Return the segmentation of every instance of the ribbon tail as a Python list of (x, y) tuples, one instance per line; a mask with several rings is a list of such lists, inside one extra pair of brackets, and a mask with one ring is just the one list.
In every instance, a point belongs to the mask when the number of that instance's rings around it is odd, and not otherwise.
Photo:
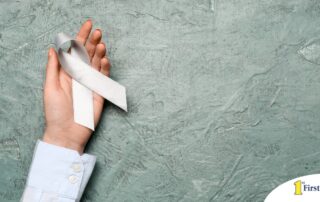
[[(79, 124), (89, 128), (94, 131), (94, 121), (93, 100), (93, 95), (92, 91), (73, 79), (72, 78), (72, 83), (73, 103), (74, 117), (74, 121)], [(84, 58), (79, 56), (75, 50), (74, 52), (74, 48), (71, 48), (71, 56), (72, 56), (79, 59), (80, 60), (84, 60), (88, 62), (89, 58)]]
[(73, 78), (83, 85), (100, 95), (111, 102), (119, 107), (124, 110), (127, 111), (126, 91), (125, 87), (110, 78), (105, 76), (84, 62), (75, 58), (68, 54), (64, 52), (60, 52), (62, 61), (65, 60), (70, 62), (68, 63), (73, 65), (66, 65), (65, 69)]
[(88, 128), (89, 128), (94, 131), (94, 121), (93, 100), (93, 96), (92, 91), (87, 88), (76, 81), (77, 80), (72, 79), (72, 86), (73, 100), (74, 120), (75, 122)]

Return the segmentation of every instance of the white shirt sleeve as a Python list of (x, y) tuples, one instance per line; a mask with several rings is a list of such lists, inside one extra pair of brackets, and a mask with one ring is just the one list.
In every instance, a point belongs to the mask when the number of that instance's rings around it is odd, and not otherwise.
[(25, 190), (21, 199), (22, 202), (45, 202), (49, 201), (66, 202), (72, 202), (79, 201), (87, 184), (93, 170), (97, 157), (87, 154), (80, 155), (77, 151), (46, 143), (38, 139), (35, 149), (31, 166), (29, 172)]

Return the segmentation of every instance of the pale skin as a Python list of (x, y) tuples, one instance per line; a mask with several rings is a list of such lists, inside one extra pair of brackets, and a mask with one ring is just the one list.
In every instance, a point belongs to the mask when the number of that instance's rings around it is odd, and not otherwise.
[[(56, 51), (52, 48), (50, 48), (48, 54), (48, 61), (46, 69), (46, 78), (44, 84), (44, 106), (46, 126), (43, 138), (43, 141), (51, 144), (75, 150), (82, 154), (86, 145), (92, 134), (92, 130), (74, 122), (72, 99), (72, 79), (64, 70), (59, 63)], [(75, 39), (84, 44), (89, 54), (92, 66), (103, 74), (109, 77), (110, 71), (110, 63), (106, 56), (106, 45), (101, 41), (102, 35), (101, 31), (97, 29), (92, 32), (92, 24), (91, 20), (87, 20), (81, 27)], [(100, 119), (104, 103), (104, 98), (94, 92), (94, 122), (96, 126)]]

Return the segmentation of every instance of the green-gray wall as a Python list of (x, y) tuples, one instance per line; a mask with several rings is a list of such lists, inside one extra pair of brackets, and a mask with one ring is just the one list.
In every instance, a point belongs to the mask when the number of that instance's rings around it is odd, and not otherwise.
[(62, 31), (74, 35), (81, 24), (88, 18), (92, 19), (96, 28), (102, 28), (112, 66), (111, 77), (127, 87), (128, 114), (108, 103), (99, 126), (88, 146), (86, 151), (97, 156), (97, 164), (82, 201), (87, 202), (131, 202), (175, 201), (198, 202), (214, 201), (221, 202), (261, 202), (271, 190), (283, 182), (302, 175), (320, 172), (320, 93), (320, 2), (313, 0), (121, 0), (20, 0), (0, 0), (0, 202), (18, 201), (23, 191), (36, 140), (42, 136), (44, 121), (42, 94), (47, 51), (57, 33)]

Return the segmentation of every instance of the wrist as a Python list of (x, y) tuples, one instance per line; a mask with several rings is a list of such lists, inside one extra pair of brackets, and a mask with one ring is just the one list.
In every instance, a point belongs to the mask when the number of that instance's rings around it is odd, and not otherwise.
[(49, 133), (46, 131), (43, 136), (42, 142), (43, 141), (50, 144), (66, 148), (71, 149), (76, 151), (80, 154), (82, 154), (84, 150), (84, 146), (73, 141), (68, 139), (66, 135), (62, 135), (54, 134)]

